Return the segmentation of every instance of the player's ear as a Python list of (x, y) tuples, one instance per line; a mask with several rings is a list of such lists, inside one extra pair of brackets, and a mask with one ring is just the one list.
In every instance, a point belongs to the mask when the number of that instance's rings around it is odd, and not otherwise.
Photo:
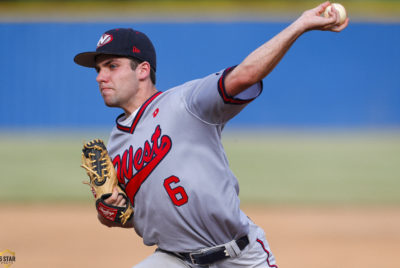
[(146, 61), (144, 61), (139, 64), (136, 69), (137, 73), (137, 76), (139, 80), (145, 80), (146, 78), (150, 79), (150, 73), (151, 69), (150, 64)]

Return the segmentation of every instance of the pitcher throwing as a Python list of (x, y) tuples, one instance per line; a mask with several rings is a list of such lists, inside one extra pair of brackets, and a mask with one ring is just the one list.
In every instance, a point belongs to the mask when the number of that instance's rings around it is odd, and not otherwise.
[(115, 189), (111, 196), (104, 201), (103, 213), (107, 206), (125, 207), (129, 201), (135, 213), (125, 225), (107, 219), (99, 211), (98, 220), (106, 226), (114, 226), (134, 229), (146, 245), (157, 245), (158, 249), (150, 256), (134, 267), (140, 268), (165, 267), (211, 267), (215, 268), (254, 267), (277, 267), (263, 230), (250, 220), (239, 207), (238, 182), (230, 169), (221, 142), (221, 133), (226, 123), (237, 114), (249, 103), (260, 95), (262, 90), (262, 81), (275, 67), (295, 41), (304, 33), (311, 30), (323, 30), (339, 32), (347, 27), (348, 19), (340, 25), (338, 12), (333, 8), (327, 17), (321, 16), (330, 3), (326, 2), (304, 13), (290, 25), (270, 40), (255, 50), (239, 64), (186, 83), (162, 92), (156, 88), (156, 54), (152, 42), (144, 33), (131, 29), (115, 29), (105, 32), (98, 41), (96, 51), (81, 53), (75, 56), (74, 60), (77, 64), (96, 69), (100, 92), (107, 106), (120, 108), (124, 111), (117, 119), (109, 139), (107, 148), (115, 168), (120, 185), (127, 195), (125, 200)]

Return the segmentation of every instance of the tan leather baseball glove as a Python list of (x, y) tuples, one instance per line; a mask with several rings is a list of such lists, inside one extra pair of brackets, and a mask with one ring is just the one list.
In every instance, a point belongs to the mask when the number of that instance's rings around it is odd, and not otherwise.
[[(96, 208), (99, 214), (105, 218), (113, 222), (120, 223), (123, 225), (133, 216), (133, 209), (131, 204), (125, 193), (119, 185), (116, 172), (103, 141), (99, 139), (95, 139), (83, 145), (82, 154), (82, 167), (86, 170), (90, 180), (83, 183), (90, 185), (93, 194), (96, 201)], [(122, 195), (126, 202), (126, 206), (122, 207), (110, 205), (104, 202), (104, 200), (111, 196), (115, 186), (117, 188), (119, 195)]]

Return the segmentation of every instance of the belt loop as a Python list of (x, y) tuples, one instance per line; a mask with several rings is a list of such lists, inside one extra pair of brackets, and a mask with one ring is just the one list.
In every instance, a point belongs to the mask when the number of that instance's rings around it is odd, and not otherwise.
[(228, 256), (232, 257), (236, 257), (241, 253), (241, 249), (239, 247), (236, 242), (236, 240), (233, 240), (225, 244), (224, 245), (226, 249), (225, 250), (225, 254)]

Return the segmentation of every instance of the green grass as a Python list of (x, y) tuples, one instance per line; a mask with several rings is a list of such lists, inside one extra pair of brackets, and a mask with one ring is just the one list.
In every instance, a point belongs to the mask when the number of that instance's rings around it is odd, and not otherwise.
[(400, 134), (390, 133), (329, 134), (325, 133), (313, 134), (296, 133), (288, 134), (265, 134), (245, 135), (231, 135), (225, 138), (225, 145), (232, 170), (238, 178), (241, 186), (240, 197), (245, 202), (254, 202), (266, 204), (376, 204), (400, 204)]
[(0, 135), (0, 168), (1, 172), (0, 189), (0, 202), (13, 202), (52, 201), (56, 202), (63, 201), (77, 201), (90, 200), (91, 196), (89, 187), (81, 182), (88, 179), (85, 172), (80, 166), (81, 156), (81, 149), (84, 141), (88, 141), (91, 137), (87, 135), (79, 135), (63, 136), (59, 135), (53, 136), (40, 135), (40, 132), (32, 136), (9, 135)]
[[(50, 0), (26, 0), (10, 1), (0, 1), (0, 21), (93, 21), (97, 22), (102, 20), (109, 21), (121, 20), (125, 21), (136, 20), (150, 21), (152, 20), (183, 21), (203, 20), (208, 21), (244, 20), (269, 21), (291, 21), (296, 18), (305, 10), (316, 6), (322, 2), (314, 0), (244, 0), (199, 0), (195, 1), (175, 0), (158, 0), (154, 1), (142, 0), (133, 1), (125, 0), (104, 0), (100, 1), (90, 0), (81, 1), (75, 0), (64, 0), (60, 1)], [(339, 2), (345, 6), (352, 21), (398, 22), (400, 17), (400, 0), (343, 0)]]
[[(241, 189), (240, 196), (244, 203), (283, 204), (400, 204), (400, 133), (361, 133), (355, 134), (333, 133), (295, 133), (260, 132), (251, 134), (226, 133), (223, 140), (232, 169), (239, 180)], [(87, 179), (85, 171), (80, 166), (81, 148), (84, 141), (99, 137), (104, 139), (105, 135), (76, 134), (48, 137), (37, 134), (32, 136), (0, 135), (0, 168), (1, 172), (0, 187), (0, 202), (91, 202), (92, 198), (89, 188), (81, 182)]]

